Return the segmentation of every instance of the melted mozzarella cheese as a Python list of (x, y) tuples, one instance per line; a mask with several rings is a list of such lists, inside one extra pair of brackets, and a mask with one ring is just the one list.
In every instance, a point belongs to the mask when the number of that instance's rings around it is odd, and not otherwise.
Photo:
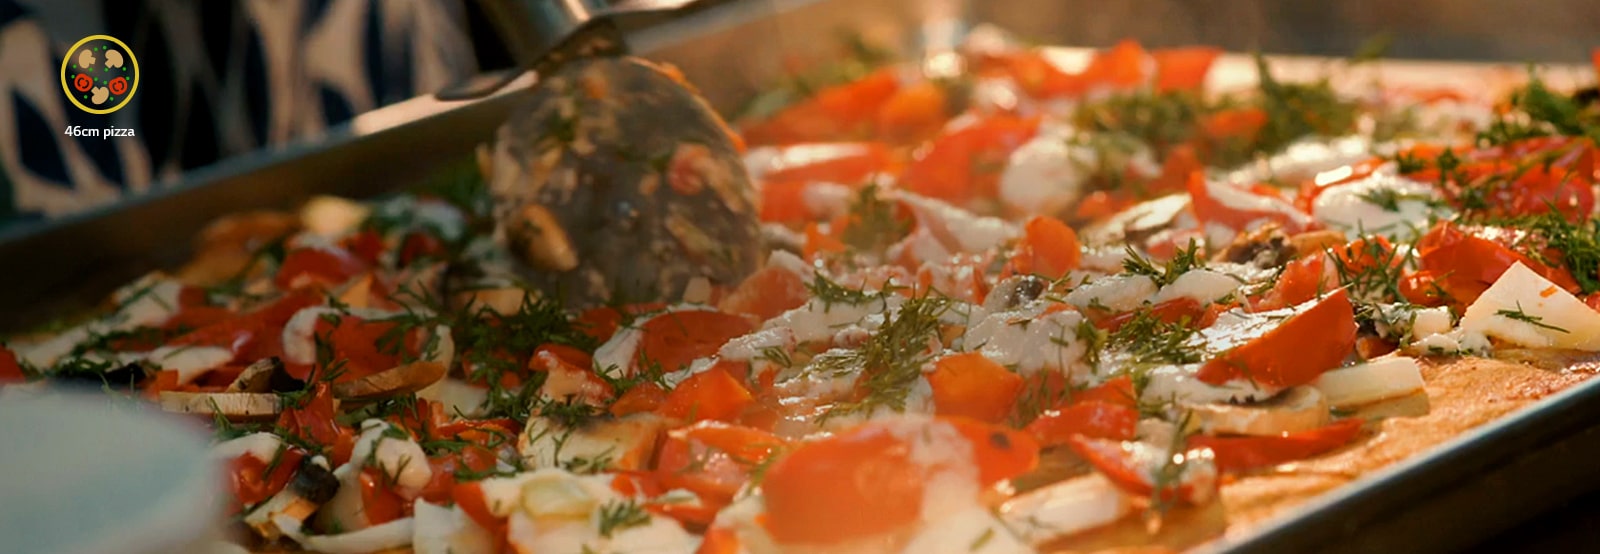
[(1025, 376), (1030, 376), (1047, 367), (1075, 373), (1088, 348), (1078, 337), (1078, 327), (1083, 321), (1082, 313), (1074, 311), (1059, 311), (1047, 314), (1043, 313), (1048, 303), (1036, 301), (1015, 310), (991, 314), (967, 331), (961, 342), (962, 348), (975, 349), (986, 357)]
[[(1331, 228), (1352, 232), (1376, 233), (1393, 238), (1415, 236), (1427, 225), (1430, 218), (1445, 215), (1447, 210), (1437, 207), (1441, 197), (1432, 186), (1392, 174), (1378, 173), (1363, 179), (1331, 186), (1323, 190), (1313, 203), (1312, 214), (1315, 219)], [(1374, 200), (1394, 200), (1393, 206), (1381, 205)]]
[(230, 460), (243, 455), (248, 455), (263, 462), (269, 462), (276, 456), (284, 443), (278, 436), (267, 432), (256, 432), (233, 439), (214, 445), (209, 453), (214, 459)]
[(980, 506), (970, 506), (965, 509), (933, 523), (923, 526), (901, 551), (905, 554), (1030, 554), (1035, 551), (1013, 534), (1011, 530), (988, 510)]
[(581, 460), (589, 464), (603, 459), (609, 467), (632, 470), (644, 469), (666, 424), (658, 417), (648, 412), (615, 419), (596, 420), (580, 427), (572, 428), (545, 417), (537, 416), (530, 418), (518, 441), (518, 452), (529, 465), (537, 468), (566, 466)]
[(1180, 275), (1169, 284), (1161, 288), (1149, 301), (1154, 304), (1182, 298), (1190, 298), (1203, 305), (1211, 303), (1236, 292), (1244, 283), (1238, 278), (1223, 272), (1206, 269), (1194, 269)]
[(1158, 288), (1154, 280), (1145, 275), (1118, 274), (1092, 281), (1074, 289), (1066, 295), (1065, 301), (1081, 309), (1087, 309), (1092, 306), (1104, 307), (1114, 312), (1124, 312), (1134, 310), (1143, 304), (1157, 293)]
[(802, 343), (831, 338), (840, 328), (857, 323), (871, 315), (880, 314), (903, 303), (904, 299), (898, 295), (878, 295), (863, 304), (854, 304), (843, 302), (832, 302), (814, 298), (798, 308), (790, 310), (766, 322), (762, 328), (768, 329), (782, 327), (791, 328), (796, 341)]
[(1220, 385), (1213, 385), (1200, 381), (1197, 377), (1201, 364), (1159, 366), (1146, 373), (1149, 379), (1140, 397), (1146, 403), (1157, 404), (1170, 402), (1178, 404), (1204, 404), (1259, 400), (1272, 396), (1277, 391), (1256, 385), (1245, 379), (1236, 379)]
[(349, 465), (360, 467), (370, 464), (375, 466), (393, 483), (399, 488), (402, 495), (413, 496), (429, 483), (432, 477), (432, 472), (425, 453), (419, 444), (408, 436), (400, 438), (386, 434), (392, 426), (383, 420), (369, 419), (362, 422), (362, 431), (355, 444)]
[(1013, 224), (1000, 218), (980, 216), (938, 200), (902, 192), (898, 197), (912, 209), (920, 226), (928, 228), (946, 247), (964, 253), (983, 253), (1018, 237), (1021, 231)]
[(1281, 215), (1288, 221), (1290, 227), (1294, 229), (1303, 229), (1312, 223), (1312, 218), (1298, 209), (1292, 204), (1282, 199), (1254, 193), (1243, 188), (1228, 183), (1207, 180), (1205, 186), (1206, 194), (1213, 200), (1232, 210), (1250, 213), (1261, 213)]

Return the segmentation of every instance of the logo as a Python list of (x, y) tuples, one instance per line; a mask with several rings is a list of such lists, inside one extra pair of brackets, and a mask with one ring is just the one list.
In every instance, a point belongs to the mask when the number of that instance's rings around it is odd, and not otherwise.
[(116, 111), (126, 105), (136, 92), (140, 77), (137, 60), (130, 48), (120, 40), (108, 35), (92, 35), (82, 39), (67, 51), (62, 63), (61, 80), (64, 92), (71, 102), (83, 111), (96, 114), (108, 114)]

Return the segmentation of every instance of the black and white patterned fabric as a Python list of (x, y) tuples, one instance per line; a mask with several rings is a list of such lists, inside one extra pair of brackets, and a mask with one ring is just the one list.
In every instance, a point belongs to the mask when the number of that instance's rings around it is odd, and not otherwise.
[[(310, 138), (363, 112), (438, 89), (479, 71), (462, 0), (0, 0), (0, 228), (117, 202), (176, 181), (182, 173), (232, 155)], [(66, 101), (58, 75), (65, 51), (84, 36), (108, 34), (125, 42), (137, 56), (141, 83), (130, 103), (112, 114), (98, 115), (83, 112)], [(70, 126), (134, 128), (137, 137), (66, 136)]]

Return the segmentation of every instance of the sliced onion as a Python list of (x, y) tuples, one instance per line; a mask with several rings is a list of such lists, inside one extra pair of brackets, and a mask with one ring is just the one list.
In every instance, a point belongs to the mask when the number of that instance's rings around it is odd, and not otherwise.
[(1329, 422), (1330, 416), (1323, 394), (1310, 386), (1293, 387), (1279, 395), (1261, 402), (1241, 405), (1221, 403), (1202, 404), (1189, 406), (1202, 432), (1209, 434), (1235, 434), (1261, 436), (1271, 436), (1283, 433), (1309, 430), (1324, 426)]

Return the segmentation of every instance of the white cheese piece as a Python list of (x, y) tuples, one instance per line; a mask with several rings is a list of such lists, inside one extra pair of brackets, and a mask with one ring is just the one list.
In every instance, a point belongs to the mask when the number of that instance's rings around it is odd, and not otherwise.
[(793, 329), (785, 327), (773, 327), (759, 330), (730, 340), (719, 349), (718, 356), (721, 360), (730, 361), (751, 361), (763, 356), (768, 349), (779, 349), (785, 352), (792, 352), (797, 343)]
[(1360, 162), (1373, 157), (1375, 148), (1370, 139), (1359, 134), (1331, 139), (1316, 137), (1299, 140), (1286, 147), (1283, 152), (1269, 157), (1263, 164), (1254, 164), (1243, 170), (1233, 172), (1229, 177), (1232, 182), (1255, 183), (1277, 178), (1285, 182), (1295, 182), (1311, 178), (1319, 173)]
[(1131, 499), (1098, 473), (1052, 484), (1018, 496), (1004, 503), (999, 510), (1001, 520), (1030, 544), (1040, 545), (1087, 530), (1114, 522), (1132, 512), (1134, 508)]
[(1479, 333), (1522, 346), (1568, 348), (1600, 352), (1600, 313), (1587, 306), (1584, 302), (1518, 262), (1508, 269), (1466, 310), (1461, 321), (1461, 330), (1466, 333)]
[(411, 546), (415, 554), (492, 554), (495, 548), (495, 538), (464, 513), (459, 506), (443, 507), (419, 500), (414, 503), (414, 525)]
[(1432, 186), (1392, 174), (1378, 173), (1365, 178), (1328, 187), (1317, 196), (1312, 207), (1312, 215), (1318, 221), (1331, 228), (1353, 233), (1379, 234), (1392, 238), (1406, 238), (1417, 235), (1427, 227), (1430, 218), (1448, 216), (1448, 209), (1441, 208), (1441, 196)]
[(591, 464), (599, 462), (608, 467), (631, 470), (645, 469), (657, 440), (664, 429), (664, 423), (657, 415), (645, 413), (631, 415), (615, 419), (598, 419), (578, 428), (570, 428), (540, 415), (530, 418), (518, 441), (518, 452), (529, 465), (536, 468), (563, 467), (576, 463)]
[(1312, 218), (1287, 201), (1279, 198), (1256, 194), (1242, 187), (1224, 182), (1207, 180), (1205, 186), (1206, 194), (1213, 200), (1230, 209), (1245, 212), (1281, 215), (1287, 222), (1291, 232), (1305, 228), (1313, 222)]
[(991, 314), (969, 329), (962, 339), (961, 346), (966, 349), (975, 349), (986, 357), (1026, 377), (1048, 367), (1071, 372), (1079, 367), (1088, 347), (1078, 339), (1078, 328), (1084, 320), (1080, 312), (1068, 310), (1042, 314), (1048, 303), (1043, 301), (1035, 301), (1016, 310)]
[(599, 524), (604, 518), (603, 512), (620, 502), (638, 501), (618, 494), (611, 486), (614, 475), (602, 474), (580, 477), (561, 470), (547, 469), (538, 472), (524, 483), (524, 493), (543, 497), (553, 490), (565, 490), (565, 496), (582, 496), (586, 501), (568, 506), (574, 510), (552, 512), (541, 509), (537, 513), (526, 510), (531, 506), (548, 506), (538, 498), (522, 498), (520, 504), (525, 508), (509, 513), (508, 540), (514, 551), (522, 553), (574, 552), (688, 554), (698, 546), (698, 538), (686, 531), (673, 520), (647, 512), (647, 519), (637, 525), (613, 527), (608, 538), (600, 533)]
[(1323, 373), (1311, 386), (1322, 392), (1328, 403), (1335, 408), (1345, 408), (1408, 395), (1423, 390), (1425, 384), (1415, 359), (1402, 356), (1384, 356), (1364, 363)]
[(438, 403), (443, 406), (444, 412), (448, 414), (458, 414), (470, 418), (484, 416), (488, 397), (488, 389), (468, 383), (460, 379), (449, 377), (440, 380), (417, 392), (417, 397)]
[(1161, 288), (1149, 301), (1153, 304), (1157, 304), (1181, 298), (1190, 298), (1204, 306), (1236, 292), (1244, 283), (1235, 277), (1225, 273), (1208, 269), (1194, 269), (1180, 275), (1169, 284)]
[(899, 198), (912, 209), (920, 226), (928, 228), (946, 247), (962, 253), (982, 254), (1020, 236), (1020, 231), (1014, 224), (995, 217), (980, 216), (941, 201), (908, 193), (900, 193)]
[(1410, 336), (1415, 337), (1424, 337), (1435, 334), (1441, 334), (1449, 332), (1453, 325), (1451, 313), (1447, 307), (1440, 306), (1431, 308), (1422, 308), (1415, 310), (1411, 322), (1412, 326)]
[(163, 346), (152, 351), (145, 357), (148, 361), (159, 366), (164, 370), (177, 371), (179, 384), (186, 384), (212, 370), (227, 364), (235, 358), (234, 352), (228, 348), (212, 346), (189, 346)]
[(180, 309), (179, 299), (183, 286), (180, 281), (155, 274), (151, 274), (119, 290), (113, 296), (113, 300), (120, 306), (114, 314), (108, 318), (108, 323), (113, 330), (130, 330), (142, 327), (162, 325)]
[(377, 467), (387, 478), (399, 488), (402, 495), (414, 494), (422, 489), (432, 479), (432, 473), (425, 453), (419, 444), (408, 436), (401, 438), (387, 434), (392, 426), (385, 421), (374, 419), (362, 421), (360, 434), (352, 451), (351, 464), (362, 465), (370, 464)]
[(1055, 208), (1069, 205), (1081, 195), (1083, 187), (1098, 163), (1098, 153), (1091, 147), (1069, 144), (1072, 131), (1069, 127), (1057, 133), (1041, 129), (1034, 138), (1011, 153), (999, 182), (999, 198), (1006, 207), (1024, 214), (1050, 213)]
[(213, 445), (210, 453), (213, 459), (222, 460), (231, 460), (243, 455), (248, 455), (262, 462), (269, 462), (278, 455), (279, 450), (284, 443), (278, 436), (267, 432), (256, 432)]
[(1141, 395), (1143, 401), (1153, 404), (1171, 403), (1178, 404), (1201, 404), (1255, 401), (1273, 396), (1277, 391), (1254, 384), (1245, 379), (1235, 379), (1220, 385), (1212, 385), (1201, 381), (1196, 377), (1201, 364), (1189, 364), (1181, 366), (1170, 365), (1153, 368), (1148, 372), (1149, 380)]
[(1145, 303), (1157, 293), (1158, 288), (1154, 280), (1145, 275), (1118, 274), (1092, 281), (1074, 289), (1066, 295), (1065, 301), (1081, 309), (1087, 309), (1092, 306), (1104, 307), (1115, 313), (1134, 310)]
[(842, 302), (830, 302), (820, 299), (813, 298), (800, 307), (790, 310), (766, 322), (762, 328), (766, 329), (784, 327), (791, 329), (797, 342), (804, 343), (831, 338), (839, 329), (858, 322), (870, 315), (880, 314), (903, 303), (904, 299), (900, 295), (888, 294), (879, 296), (861, 304), (853, 304)]

